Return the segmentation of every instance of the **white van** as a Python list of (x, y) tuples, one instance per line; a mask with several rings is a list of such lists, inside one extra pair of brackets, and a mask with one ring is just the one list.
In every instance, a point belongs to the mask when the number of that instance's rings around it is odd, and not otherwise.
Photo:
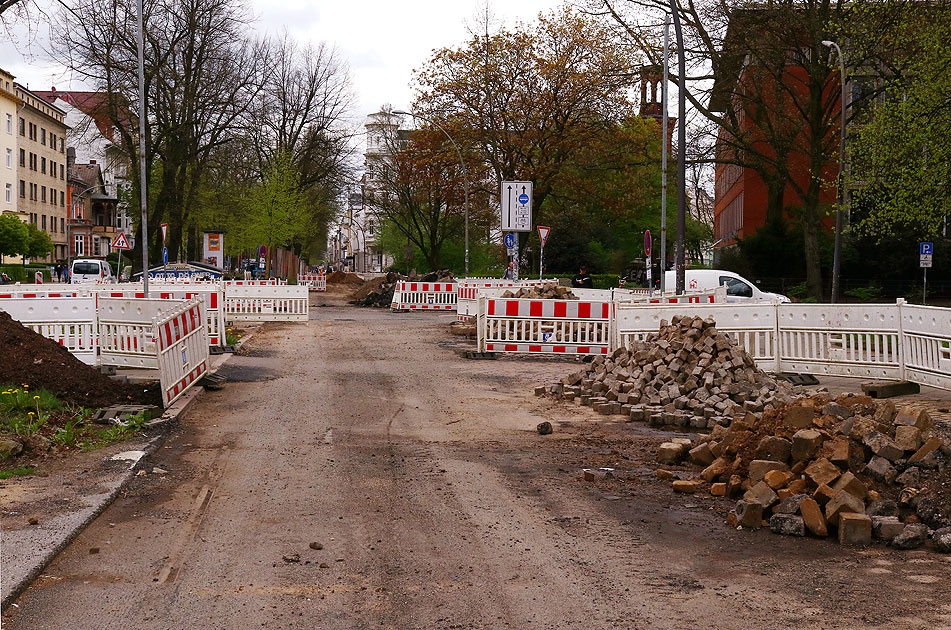
[(96, 282), (111, 283), (116, 281), (110, 265), (106, 261), (97, 259), (74, 259), (70, 271), (70, 284), (92, 283)]
[[(762, 291), (752, 282), (733, 272), (720, 270), (698, 269), (686, 269), (685, 274), (685, 288), (687, 292), (712, 290), (720, 286), (726, 286), (727, 292), (727, 302), (738, 302), (768, 300), (777, 300), (781, 302), (790, 302), (789, 298), (780, 294)], [(676, 286), (676, 271), (666, 271), (664, 280), (667, 291), (673, 291)]]

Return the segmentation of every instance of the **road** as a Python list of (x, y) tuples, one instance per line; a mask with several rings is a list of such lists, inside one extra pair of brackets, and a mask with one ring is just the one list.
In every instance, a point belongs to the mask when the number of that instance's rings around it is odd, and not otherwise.
[[(336, 295), (320, 296), (307, 325), (265, 325), (225, 369), (231, 381), (220, 391), (207, 393), (149, 464), (164, 470), (137, 477), (123, 495), (71, 544), (3, 616), (4, 629), (373, 628), (631, 628), (951, 628), (947, 559), (929, 552), (894, 552), (880, 546), (859, 552), (824, 541), (729, 529), (725, 524), (726, 501), (707, 496), (677, 496), (654, 478), (653, 450), (665, 434), (529, 394), (533, 386), (572, 372), (571, 362), (554, 360), (466, 361), (452, 345), (447, 315), (390, 313), (346, 307)], [(616, 478), (590, 484), (580, 479), (582, 467), (615, 466)], [(555, 423), (555, 434), (540, 437), (533, 429), (543, 419)]]

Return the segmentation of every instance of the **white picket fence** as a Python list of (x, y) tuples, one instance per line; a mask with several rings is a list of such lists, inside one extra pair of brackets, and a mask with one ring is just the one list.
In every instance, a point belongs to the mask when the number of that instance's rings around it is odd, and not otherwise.
[[(209, 342), (212, 346), (223, 347), (227, 344), (226, 335), (226, 322), (224, 308), (224, 289), (220, 282), (198, 283), (180, 283), (164, 284), (149, 282), (149, 299), (188, 300), (201, 296), (204, 300), (204, 307), (207, 313), (206, 321)], [(143, 299), (145, 295), (141, 284), (116, 284), (97, 287), (96, 291), (100, 297), (136, 299)]]
[(298, 284), (308, 287), (309, 290), (314, 291), (327, 291), (327, 275), (320, 273), (322, 274), (299, 274), (297, 280)]
[(201, 378), (208, 370), (209, 353), (202, 298), (197, 298), (180, 304), (173, 309), (153, 318), (152, 326), (155, 343), (164, 407), (170, 405)]

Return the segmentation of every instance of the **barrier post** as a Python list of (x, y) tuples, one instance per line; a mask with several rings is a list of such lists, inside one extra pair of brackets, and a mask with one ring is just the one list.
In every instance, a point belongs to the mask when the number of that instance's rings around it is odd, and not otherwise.
[(780, 331), (780, 302), (776, 301), (772, 301), (772, 306), (774, 310), (774, 321), (773, 340), (774, 346), (773, 350), (775, 355), (775, 372), (782, 372), (782, 362), (783, 350), (782, 337)]
[(907, 342), (904, 332), (903, 316), (902, 311), (902, 307), (907, 301), (903, 298), (896, 298), (896, 305), (898, 313), (897, 318), (898, 342), (897, 349), (899, 368), (899, 377), (902, 381), (906, 380), (905, 346)]

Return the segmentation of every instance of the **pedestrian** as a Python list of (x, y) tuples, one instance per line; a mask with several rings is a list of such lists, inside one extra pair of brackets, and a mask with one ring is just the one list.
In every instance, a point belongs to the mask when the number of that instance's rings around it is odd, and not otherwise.
[(580, 268), (579, 273), (574, 276), (572, 280), (572, 287), (577, 288), (593, 288), (593, 283), (591, 278), (587, 271), (586, 266), (582, 265)]
[(514, 262), (509, 262), (508, 266), (503, 274), (502, 279), (509, 280), (516, 280), (516, 274), (514, 266)]

